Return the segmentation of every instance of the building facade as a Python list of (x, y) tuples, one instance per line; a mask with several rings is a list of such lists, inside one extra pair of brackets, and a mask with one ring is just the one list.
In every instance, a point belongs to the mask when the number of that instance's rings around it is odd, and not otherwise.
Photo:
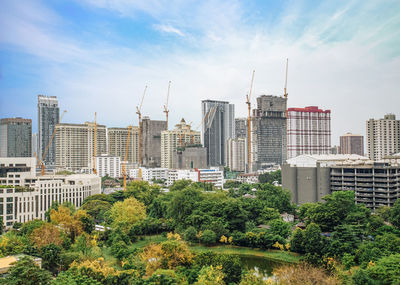
[(340, 137), (340, 153), (343, 154), (357, 154), (363, 156), (364, 154), (364, 140), (363, 136), (355, 134), (348, 133)]
[(207, 152), (206, 148), (200, 146), (192, 145), (183, 147), (179, 147), (173, 154), (172, 159), (172, 169), (188, 169), (203, 168), (207, 168)]
[(204, 100), (202, 102), (202, 116), (203, 120), (202, 129), (202, 142), (207, 151), (207, 164), (210, 166), (224, 166), (226, 162), (225, 154), (227, 139), (235, 137), (235, 128), (234, 105), (224, 101)]
[(5, 118), (0, 120), (0, 157), (32, 157), (32, 119), (14, 118)]
[(161, 168), (173, 168), (173, 156), (179, 148), (179, 151), (186, 146), (191, 145), (201, 145), (200, 132), (191, 130), (191, 126), (187, 124), (183, 118), (180, 123), (176, 125), (174, 130), (166, 130), (161, 133)]
[(252, 171), (263, 168), (263, 165), (272, 163), (277, 164), (281, 164), (287, 159), (287, 145), (286, 132), (287, 128), (286, 119), (286, 101), (283, 97), (268, 95), (262, 95), (257, 98), (257, 109), (253, 110), (251, 137), (251, 151), (252, 163), (251, 167)]
[(395, 114), (386, 114), (383, 119), (370, 119), (366, 122), (367, 144), (367, 153), (370, 159), (375, 160), (380, 160), (389, 155), (400, 152), (400, 120), (396, 120)]
[(230, 169), (231, 171), (235, 171), (244, 172), (246, 168), (246, 139), (244, 138), (237, 138), (235, 139), (229, 139), (227, 143), (226, 152), (227, 164), (226, 164)]
[[(56, 153), (56, 168), (72, 170), (73, 171), (85, 169), (91, 171), (93, 167), (93, 155), (99, 156), (107, 153), (106, 142), (106, 126), (97, 124), (96, 129), (96, 143), (94, 134), (95, 124), (91, 122), (87, 122), (84, 124), (59, 124), (56, 126), (57, 130), (55, 137)], [(94, 147), (96, 144), (96, 151), (94, 154)]]
[(167, 126), (166, 121), (152, 120), (147, 116), (142, 119), (141, 132), (141, 154), (142, 160), (141, 165), (145, 167), (161, 167), (161, 132), (166, 130)]
[[(45, 151), (46, 147), (49, 143), (54, 131), (56, 126), (59, 122), (59, 113), (58, 100), (56, 96), (50, 96), (38, 95), (38, 147), (39, 151), (38, 156), (41, 159)], [(55, 144), (54, 139), (49, 146), (47, 153), (43, 160), (46, 166), (51, 166), (55, 165), (56, 156), (55, 151)]]
[(329, 154), (331, 146), (331, 110), (322, 110), (315, 106), (309, 106), (311, 107), (299, 108), (288, 108), (287, 115), (288, 122), (287, 139), (287, 145), (288, 159), (305, 154)]
[[(125, 158), (127, 141), (128, 137), (129, 128), (108, 128), (107, 130), (108, 150), (108, 154), (112, 156), (118, 156), (122, 160), (126, 159)], [(139, 162), (139, 132), (138, 127), (132, 127), (130, 134), (129, 141), (128, 151), (127, 156), (127, 161), (131, 163), (138, 164)]]
[(248, 118), (235, 118), (235, 138), (242, 138), (246, 139), (248, 135), (248, 126), (247, 128), (248, 122)]
[(118, 156), (113, 156), (105, 154), (104, 154), (100, 156), (96, 156), (95, 161), (96, 159), (96, 168), (97, 172), (100, 177), (108, 176), (114, 178), (118, 178), (122, 177), (121, 170), (121, 158)]

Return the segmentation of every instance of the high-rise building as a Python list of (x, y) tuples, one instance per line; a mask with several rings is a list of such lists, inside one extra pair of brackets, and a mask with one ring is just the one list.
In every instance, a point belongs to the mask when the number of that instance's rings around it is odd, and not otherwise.
[(32, 141), (31, 145), (32, 153), (32, 157), (37, 156), (38, 156), (38, 134), (36, 133), (32, 133)]
[(201, 145), (200, 132), (191, 130), (191, 126), (187, 124), (183, 118), (180, 123), (176, 125), (174, 130), (166, 130), (161, 133), (161, 168), (173, 168), (173, 154), (180, 148), (184, 147), (188, 145)]
[(119, 178), (122, 176), (121, 173), (121, 158), (118, 156), (110, 156), (112, 155), (102, 154), (104, 155), (96, 156), (95, 161), (96, 159), (96, 168), (97, 172), (100, 177), (108, 176), (114, 178)]
[(242, 172), (245, 171), (246, 161), (246, 139), (244, 138), (238, 138), (234, 139), (229, 139), (227, 143), (226, 153), (227, 163), (226, 165), (230, 168), (231, 171), (238, 171)]
[(95, 143), (94, 136), (94, 132), (95, 124), (91, 122), (87, 122), (84, 124), (68, 124), (64, 123), (56, 125), (57, 131), (55, 136), (56, 154), (56, 166), (59, 168), (72, 170), (93, 169), (93, 155), (99, 156), (107, 153), (106, 144), (106, 126), (97, 124), (96, 139), (96, 153), (94, 153), (94, 147)]
[[(108, 154), (112, 156), (116, 156), (120, 157), (121, 161), (125, 161), (126, 147), (129, 128), (108, 128), (107, 131), (108, 137), (107, 135), (108, 145)], [(127, 161), (130, 163), (139, 164), (139, 134), (138, 127), (132, 127), (129, 140), (129, 144), (127, 156)]]
[(0, 157), (32, 157), (31, 139), (32, 140), (32, 119), (14, 118), (5, 118), (0, 120)]
[(252, 127), (251, 134), (251, 155), (252, 161), (251, 170), (260, 169), (264, 166), (272, 163), (277, 164), (281, 164), (286, 160), (287, 154), (287, 149), (286, 132), (287, 128), (286, 123), (286, 101), (283, 97), (268, 95), (262, 95), (257, 98), (257, 109), (253, 109)]
[[(59, 122), (59, 113), (58, 100), (56, 96), (50, 96), (38, 95), (38, 145), (39, 151), (38, 155), (39, 159), (42, 158), (46, 148), (49, 143), (56, 126)], [(55, 144), (54, 139), (49, 147), (46, 155), (43, 160), (46, 166), (55, 165)]]
[(202, 102), (202, 116), (203, 120), (202, 129), (202, 139), (203, 144), (207, 149), (207, 162), (209, 166), (224, 166), (226, 162), (225, 156), (227, 139), (235, 137), (235, 130), (234, 105), (224, 101), (204, 100)]
[(246, 118), (235, 118), (235, 138), (247, 138), (248, 130), (247, 126), (248, 122), (248, 119)]
[(364, 154), (364, 146), (363, 139), (364, 139), (362, 135), (353, 134), (349, 133), (346, 133), (346, 134), (340, 137), (340, 153), (343, 154), (357, 154), (363, 156)]
[(141, 165), (145, 167), (161, 167), (161, 132), (167, 129), (166, 121), (155, 120), (151, 120), (146, 116), (142, 119), (141, 132), (141, 158), (142, 160)]
[(287, 115), (288, 122), (287, 141), (287, 145), (288, 159), (305, 154), (315, 155), (322, 154), (329, 154), (331, 149), (331, 110), (322, 110), (315, 106), (309, 106), (311, 107), (299, 108), (288, 108)]
[(366, 122), (367, 144), (367, 150), (369, 158), (373, 160), (380, 160), (386, 156), (396, 153), (400, 152), (400, 120), (396, 120), (395, 114), (386, 114), (383, 119), (370, 119)]

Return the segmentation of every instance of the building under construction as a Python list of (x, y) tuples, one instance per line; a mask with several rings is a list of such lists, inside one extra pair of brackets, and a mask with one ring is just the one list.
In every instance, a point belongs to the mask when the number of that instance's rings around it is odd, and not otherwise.
[(167, 122), (160, 120), (152, 120), (146, 116), (142, 119), (141, 126), (141, 160), (142, 158), (141, 166), (148, 167), (161, 167), (161, 132), (167, 129)]

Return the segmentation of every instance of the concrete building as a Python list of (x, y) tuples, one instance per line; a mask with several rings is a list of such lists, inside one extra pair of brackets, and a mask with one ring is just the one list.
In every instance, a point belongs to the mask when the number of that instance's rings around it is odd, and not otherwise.
[[(169, 170), (165, 168), (151, 168), (139, 167), (141, 168), (131, 169), (129, 173), (130, 178), (135, 179), (141, 179), (145, 181), (151, 182), (155, 180), (163, 180), (167, 181), (168, 177)], [(139, 170), (141, 174), (141, 176), (140, 177)]]
[(172, 169), (188, 169), (203, 168), (207, 168), (207, 152), (206, 148), (199, 146), (194, 145), (194, 146), (189, 145), (185, 147), (180, 147), (173, 153), (172, 160)]
[(141, 158), (142, 156), (142, 161), (141, 165), (147, 167), (161, 167), (161, 132), (167, 129), (166, 121), (151, 120), (146, 115), (142, 120), (141, 133), (142, 139), (142, 151)]
[(282, 172), (282, 177), (283, 187), (290, 190), (293, 194), (292, 198), (293, 202), (300, 204), (321, 201), (323, 197), (335, 191), (355, 191), (355, 202), (358, 204), (364, 204), (369, 208), (373, 210), (381, 206), (392, 206), (398, 198), (400, 194), (400, 155), (381, 162), (375, 162), (365, 157), (353, 154), (347, 154), (345, 155), (310, 156), (304, 155), (288, 160), (288, 163), (283, 165)]
[(235, 118), (235, 138), (242, 138), (246, 139), (248, 135), (248, 126), (247, 128), (248, 122), (248, 118)]
[(309, 106), (311, 107), (299, 108), (288, 108), (287, 115), (288, 122), (287, 139), (287, 152), (288, 159), (305, 154), (330, 154), (331, 142), (331, 110), (322, 110), (315, 106)]
[(174, 169), (168, 171), (168, 178), (165, 185), (170, 186), (176, 181), (185, 179), (186, 180), (190, 180), (194, 182), (199, 182), (199, 176), (198, 172), (192, 170), (184, 169)]
[(6, 228), (10, 228), (15, 222), (26, 222), (35, 219), (45, 219), (45, 212), (51, 207), (52, 203), (56, 201), (60, 203), (70, 202), (76, 207), (80, 207), (84, 199), (92, 195), (101, 193), (101, 181), (100, 177), (90, 174), (58, 175), (54, 175), (36, 176), (36, 158), (0, 158), (0, 184), (5, 188), (0, 188), (0, 217), (2, 218)]
[(287, 128), (286, 121), (286, 101), (283, 97), (268, 95), (262, 95), (257, 98), (257, 109), (253, 110), (251, 141), (252, 164), (251, 169), (252, 171), (263, 168), (263, 165), (272, 163), (281, 164), (286, 160), (287, 154), (287, 149), (286, 132)]
[(229, 102), (209, 100), (202, 100), (202, 116), (203, 120), (202, 129), (202, 142), (207, 151), (207, 164), (210, 166), (224, 166), (226, 162), (225, 154), (226, 150), (226, 143), (229, 138), (235, 138), (235, 129), (234, 106), (233, 104), (229, 104)]
[[(43, 155), (57, 124), (59, 123), (59, 113), (58, 100), (56, 96), (50, 96), (38, 95), (38, 147), (39, 151), (38, 156), (40, 159)], [(55, 144), (54, 140), (50, 145), (45, 158), (43, 160), (46, 166), (54, 166), (56, 158), (55, 149)]]
[(364, 154), (364, 149), (363, 136), (355, 134), (347, 133), (346, 134), (340, 137), (340, 153), (343, 154), (357, 154), (363, 156)]
[(32, 147), (31, 143), (32, 139), (32, 119), (14, 118), (5, 118), (0, 120), (0, 157), (32, 157)]
[[(59, 124), (56, 126), (57, 130), (55, 137), (56, 151), (56, 162), (57, 168), (71, 170), (73, 171), (85, 169), (90, 172), (93, 167), (94, 143), (95, 145), (94, 134), (94, 130), (95, 124), (91, 122), (87, 122), (84, 124)], [(106, 141), (106, 126), (97, 124), (96, 139), (96, 151), (95, 155), (99, 156), (103, 154), (107, 154)]]
[(100, 177), (109, 176), (113, 178), (118, 178), (122, 177), (121, 170), (121, 160), (119, 156), (113, 156), (105, 154), (103, 154), (103, 155), (95, 157), (96, 163), (96, 168), (97, 172)]
[(226, 165), (230, 168), (231, 171), (235, 171), (244, 172), (246, 168), (246, 139), (244, 138), (237, 138), (235, 139), (230, 139), (227, 141), (226, 154), (227, 161)]
[(383, 119), (370, 119), (366, 122), (367, 144), (367, 153), (370, 159), (375, 160), (381, 160), (385, 156), (400, 152), (400, 120), (396, 120), (395, 114), (386, 114)]
[(339, 146), (335, 145), (337, 146), (332, 146), (330, 150), (330, 154), (341, 154), (340, 147), (341, 146)]
[(198, 169), (194, 170), (198, 173), (198, 182), (210, 183), (212, 184), (216, 187), (223, 188), (223, 184), (224, 180), (223, 171), (216, 168), (212, 168), (214, 169)]
[(166, 168), (173, 168), (173, 156), (177, 150), (189, 145), (194, 145), (198, 146), (201, 145), (200, 132), (191, 130), (191, 126), (187, 124), (183, 118), (180, 123), (176, 125), (174, 130), (168, 130), (162, 131), (161, 136), (161, 167)]
[[(126, 149), (126, 145), (128, 136), (129, 128), (108, 128), (107, 131), (108, 150), (108, 154), (112, 156), (118, 156), (121, 160), (125, 160)], [(139, 162), (139, 132), (138, 127), (132, 127), (130, 135), (127, 159), (128, 162), (138, 164)]]
[(32, 154), (32, 157), (34, 157), (36, 153), (37, 156), (39, 151), (38, 148), (38, 134), (36, 133), (32, 133), (32, 142), (31, 146), (32, 152), (31, 150)]

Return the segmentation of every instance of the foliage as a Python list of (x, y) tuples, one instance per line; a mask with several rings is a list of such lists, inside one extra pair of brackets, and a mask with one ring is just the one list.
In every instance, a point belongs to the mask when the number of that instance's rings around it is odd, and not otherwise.
[(42, 264), (43, 268), (48, 270), (54, 274), (56, 274), (61, 264), (61, 254), (62, 248), (59, 246), (52, 243), (52, 244), (42, 246), (40, 250), (40, 255), (42, 259)]
[(146, 206), (150, 205), (154, 198), (158, 196), (161, 192), (160, 193), (161, 189), (158, 185), (151, 185), (146, 181), (131, 181), (127, 187), (127, 189), (124, 193), (125, 197), (128, 198), (133, 197)]
[(200, 270), (198, 278), (198, 282), (194, 284), (203, 285), (224, 285), (225, 283), (223, 279), (225, 277), (222, 271), (222, 266), (217, 266), (215, 267), (211, 265), (210, 266), (204, 267)]
[(83, 231), (83, 226), (80, 220), (81, 216), (86, 214), (86, 212), (82, 210), (78, 210), (74, 215), (72, 215), (74, 211), (70, 207), (64, 206), (59, 206), (57, 210), (53, 208), (50, 212), (50, 220), (55, 224), (62, 228), (69, 237), (74, 241), (76, 236), (80, 235)]
[(197, 238), (197, 233), (196, 229), (192, 226), (190, 227), (189, 227), (185, 230), (184, 237), (185, 240), (191, 242), (196, 242)]
[(210, 245), (215, 244), (217, 236), (216, 235), (214, 231), (206, 229), (202, 234), (200, 239), (202, 243), (207, 244), (205, 245)]
[(30, 234), (30, 238), (32, 242), (36, 247), (40, 249), (43, 245), (44, 246), (52, 244), (59, 246), (63, 244), (63, 240), (61, 236), (61, 233), (57, 226), (54, 225), (49, 223), (44, 223), (41, 227), (34, 229), (31, 235)]
[(321, 268), (314, 267), (304, 263), (296, 265), (285, 265), (277, 268), (273, 270), (273, 274), (275, 277), (278, 284), (283, 285), (293, 285), (312, 284), (331, 285), (342, 284), (339, 280), (333, 276), (330, 276)]
[(258, 177), (260, 183), (268, 183), (272, 184), (275, 180), (276, 181), (280, 184), (282, 183), (281, 172), (281, 170), (275, 170), (277, 171), (262, 173), (264, 174), (259, 175), (259, 179)]
[[(81, 209), (85, 210), (91, 216), (98, 221), (104, 221), (105, 217), (105, 214), (112, 206), (111, 202), (100, 200), (96, 200), (92, 199), (94, 200), (85, 200), (85, 202), (82, 206)], [(101, 195), (103, 194), (98, 194)]]
[(47, 271), (38, 267), (30, 257), (23, 257), (18, 261), (17, 261), (13, 267), (9, 270), (9, 275), (5, 278), (0, 280), (0, 284), (17, 285), (46, 285), (50, 283), (51, 278), (51, 274)]
[(279, 219), (274, 219), (276, 220), (272, 220), (269, 224), (270, 228), (268, 232), (274, 235), (278, 235), (285, 239), (289, 236), (291, 231), (291, 227), (289, 223), (285, 222), (284, 221)]
[(0, 237), (0, 255), (5, 256), (20, 253), (22, 252), (27, 242), (24, 237), (19, 236), (14, 232), (6, 232), (8, 233), (4, 234)]
[(120, 228), (126, 233), (128, 233), (132, 224), (144, 219), (146, 216), (146, 210), (144, 205), (135, 198), (131, 197), (126, 199), (122, 202), (116, 202), (110, 210), (110, 216), (112, 220), (112, 226)]
[(357, 274), (353, 278), (356, 284), (362, 284), (359, 282), (363, 281), (368, 280), (368, 282), (373, 283), (369, 280), (373, 280), (377, 284), (400, 284), (400, 254), (394, 254), (389, 256), (383, 257), (375, 263), (371, 262), (368, 267)]
[(234, 180), (228, 180), (224, 183), (223, 188), (225, 189), (234, 188), (238, 188), (242, 183), (240, 181)]
[(174, 181), (174, 182), (169, 188), (170, 191), (173, 192), (182, 190), (186, 188), (192, 184), (193, 182), (190, 180), (182, 179), (180, 180)]
[(400, 199), (398, 199), (395, 203), (391, 210), (390, 211), (389, 221), (395, 226), (399, 228), (400, 228)]
[(65, 271), (67, 272), (62, 272), (58, 275), (56, 279), (51, 282), (52, 285), (101, 285), (101, 283), (94, 279), (85, 275), (75, 274), (71, 271)]

